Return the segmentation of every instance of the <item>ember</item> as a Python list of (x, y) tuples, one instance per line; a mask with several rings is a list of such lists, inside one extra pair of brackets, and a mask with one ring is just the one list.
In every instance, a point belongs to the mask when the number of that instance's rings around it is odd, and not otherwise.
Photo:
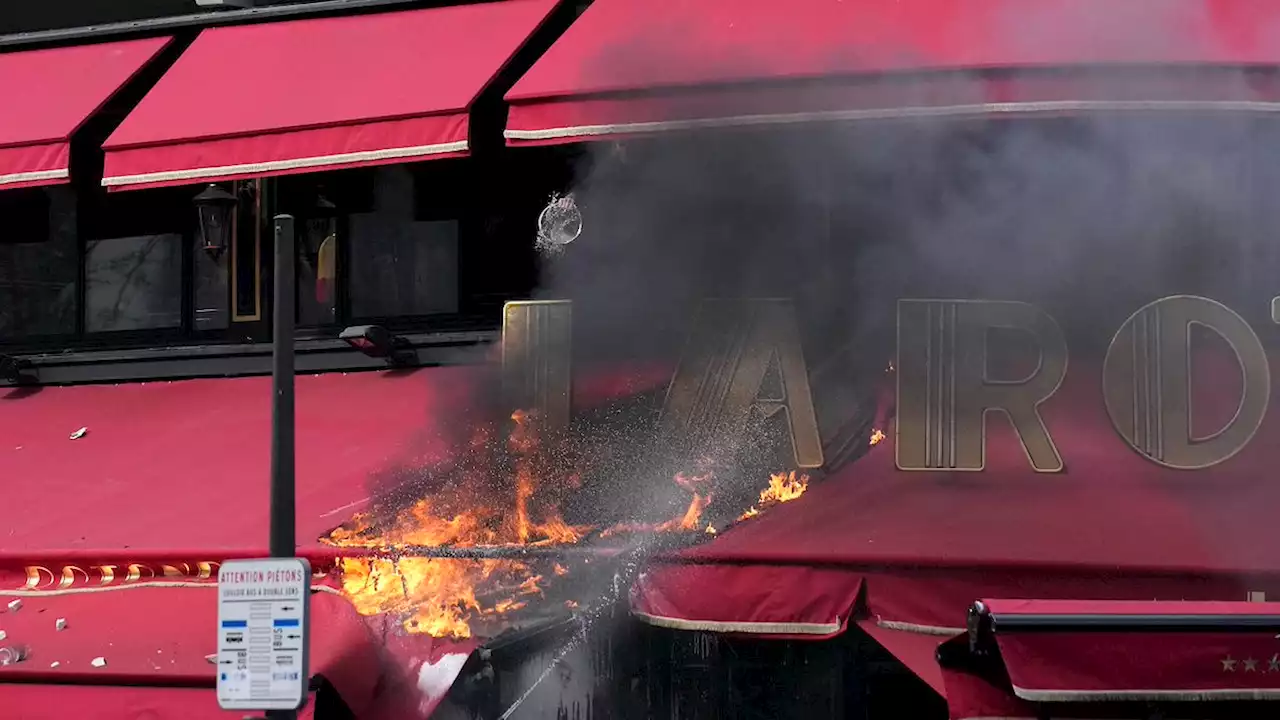
[(875, 446), (886, 438), (885, 433), (879, 429), (874, 429), (869, 439), (869, 446)]

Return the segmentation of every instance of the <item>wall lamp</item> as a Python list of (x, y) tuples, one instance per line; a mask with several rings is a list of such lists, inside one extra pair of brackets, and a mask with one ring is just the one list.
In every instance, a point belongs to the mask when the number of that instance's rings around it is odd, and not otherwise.
[(216, 262), (231, 244), (234, 225), (234, 215), (242, 197), (251, 201), (254, 193), (253, 186), (246, 183), (240, 185), (236, 194), (227, 191), (216, 184), (210, 184), (200, 193), (192, 199), (198, 214), (198, 227), (201, 248)]
[(383, 359), (391, 366), (400, 367), (414, 364), (417, 358), (408, 341), (404, 338), (393, 334), (383, 327), (376, 325), (362, 325), (345, 328), (338, 336), (349, 345), (369, 357)]

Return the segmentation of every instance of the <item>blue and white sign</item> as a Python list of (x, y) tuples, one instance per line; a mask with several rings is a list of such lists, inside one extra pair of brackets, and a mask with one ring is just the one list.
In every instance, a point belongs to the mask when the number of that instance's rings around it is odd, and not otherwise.
[(309, 675), (309, 610), (311, 567), (304, 558), (273, 558), (269, 559), (228, 561), (219, 568), (218, 583), (217, 695), (220, 707), (227, 710), (290, 710), (300, 708), (308, 697)]

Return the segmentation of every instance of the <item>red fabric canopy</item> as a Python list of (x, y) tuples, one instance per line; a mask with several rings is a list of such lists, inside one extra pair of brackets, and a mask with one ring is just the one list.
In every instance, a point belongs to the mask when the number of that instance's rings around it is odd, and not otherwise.
[(73, 133), (154, 57), (169, 41), (168, 37), (141, 40), (0, 54), (0, 95), (6, 98), (0, 117), (0, 189), (64, 183), (69, 179), (70, 139)]
[(1280, 699), (1280, 658), (1274, 637), (1280, 628), (1280, 603), (1218, 602), (1126, 602), (1016, 600), (983, 601), (1014, 693), (1021, 699), (1040, 702), (1159, 700), (1247, 700)]
[[(27, 647), (29, 654), (21, 663), (0, 667), (0, 702), (5, 696), (6, 682), (108, 685), (139, 685), (213, 688), (216, 666), (205, 657), (216, 652), (217, 586), (213, 583), (202, 586), (168, 587), (151, 584), (100, 587), (98, 592), (30, 593), (21, 599), (21, 609), (5, 613), (6, 645)], [(329, 679), (351, 710), (360, 713), (371, 704), (380, 675), (378, 646), (366, 625), (346, 600), (332, 592), (319, 592), (312, 596), (311, 673)], [(216, 708), (217, 699), (211, 694), (191, 706), (196, 711), (206, 704)], [(66, 619), (65, 630), (56, 629), (56, 619)], [(93, 661), (99, 658), (106, 664), (95, 668)]]
[[(271, 391), (269, 377), (8, 390), (0, 395), (0, 476), (10, 479), (8, 528), (0, 537), (0, 610), (16, 599), (22, 607), (4, 614), (5, 643), (28, 646), (29, 660), (0, 669), (0, 706), (14, 689), (5, 682), (162, 685), (212, 688), (215, 677), (206, 656), (214, 651), (216, 565), (227, 558), (261, 556), (266, 543)], [(380, 617), (362, 618), (334, 591), (333, 549), (316, 547), (318, 538), (362, 508), (387, 472), (435, 457), (443, 451), (441, 425), (468, 395), (469, 370), (437, 368), (404, 374), (375, 372), (297, 377), (297, 516), (300, 553), (314, 559), (312, 672), (326, 677), (358, 717), (426, 718), (452, 681), (438, 678), (444, 671), (459, 672), (475, 643), (448, 643), (421, 636), (396, 637), (396, 628)], [(190, 706), (194, 714), (217, 706), (210, 692)], [(172, 695), (161, 693), (146, 701), (162, 707)], [(434, 682), (419, 686), (424, 664)], [(81, 698), (112, 687), (77, 690)], [(68, 629), (56, 631), (56, 618), (66, 618)], [(83, 702), (110, 703), (105, 694)]]
[(206, 29), (105, 143), (106, 161), (103, 184), (111, 188), (136, 188), (410, 161), (463, 154), (468, 150), (468, 110), (479, 94), (552, 10), (555, 0), (512, 0), (474, 5)]
[[(112, 684), (212, 688), (215, 668), (205, 657), (213, 652), (217, 567), (224, 559), (265, 556), (271, 410), (269, 377), (0, 390), (0, 477), (7, 478), (8, 529), (0, 532), (0, 646), (23, 645), (31, 649), (27, 661), (0, 669), (0, 707), (27, 707), (32, 697), (25, 682), (101, 685), (76, 689), (51, 715), (32, 710), (31, 718), (64, 717), (68, 707), (108, 707), (123, 714), (90, 716), (134, 720), (146, 709), (166, 718), (170, 702), (189, 703), (190, 718), (218, 712), (212, 691), (124, 690)], [(448, 451), (445, 429), (471, 405), (477, 376), (474, 368), (434, 368), (411, 371), (335, 374), (297, 377), (297, 513), (299, 554), (309, 558), (314, 570), (312, 672), (324, 676), (361, 720), (427, 718), (444, 698), (478, 643), (405, 634), (396, 617), (360, 617), (337, 592), (336, 549), (317, 545), (317, 539), (361, 509), (404, 468), (430, 465)], [(644, 369), (587, 379), (576, 388), (575, 401), (581, 409), (661, 384), (664, 371)], [(57, 618), (67, 619), (67, 629), (56, 630)]]
[[(805, 495), (723, 530), (714, 541), (657, 559), (632, 588), (633, 609), (639, 618), (670, 627), (819, 639), (845, 627), (850, 617), (934, 687), (940, 686), (939, 667), (928, 658), (928, 648), (965, 632), (969, 606), (980, 597), (1152, 601), (1226, 601), (1235, 613), (1275, 612), (1267, 604), (1233, 605), (1238, 601), (1280, 597), (1280, 548), (1269, 513), (1280, 504), (1280, 487), (1270, 480), (1280, 433), (1280, 417), (1267, 416), (1253, 440), (1229, 460), (1195, 472), (1168, 469), (1143, 458), (1116, 435), (1104, 406), (1097, 363), (1081, 357), (1058, 391), (1039, 408), (1068, 470), (1055, 476), (1035, 473), (1010, 426), (993, 416), (989, 421), (984, 472), (899, 471), (895, 465), (894, 432), (884, 412), (877, 423), (888, 435), (860, 459), (813, 481)], [(1069, 689), (1103, 689), (1103, 677), (1135, 687), (1160, 668), (1148, 665), (1126, 673), (1115, 668), (1126, 648), (1147, 653), (1139, 638), (1108, 635), (1063, 635), (1060, 646), (1052, 635), (1029, 635), (1016, 650), (1027, 671), (1045, 667), (1044, 652), (1099, 659), (1085, 669), (1095, 681)], [(1198, 358), (1196, 371), (1217, 378), (1194, 397), (1197, 416), (1231, 418), (1239, 398), (1240, 378)], [(1241, 679), (1245, 660), (1269, 658), (1247, 637), (1215, 638), (1186, 652), (1235, 652)], [(1032, 689), (1062, 690), (1052, 682), (1085, 681), (1056, 667), (1029, 676)], [(1149, 651), (1179, 657), (1157, 633)], [(1190, 674), (1158, 675), (1194, 691)], [(893, 380), (888, 378), (882, 406), (891, 408)]]
[[(1138, 0), (1119, 4), (1102, 0), (901, 0), (894, 2), (770, 1), (598, 0), (507, 94), (511, 109), (506, 135), (510, 144), (559, 143), (675, 129), (811, 121), (1077, 111), (1093, 109), (1274, 109), (1280, 93), (1273, 82), (1235, 76), (1170, 77), (1151, 68), (1172, 66), (1233, 67), (1280, 66), (1280, 47), (1271, 42), (1280, 23), (1280, 9), (1265, 0)], [(1065, 68), (1082, 71), (1068, 75), (1042, 72)]]
[[(242, 720), (246, 713), (219, 710), (213, 690), (145, 687), (100, 687), (34, 684), (0, 684), (0, 706), (5, 709), (6, 716), (26, 720), (65, 720), (69, 718), (93, 718), (97, 720)], [(311, 720), (314, 707), (309, 704), (298, 713), (299, 720)]]
[[(0, 477), (23, 480), (6, 486), (7, 532), (0, 536), (0, 551), (11, 554), (65, 550), (165, 550), (177, 556), (183, 547), (203, 552), (264, 547), (267, 541), (271, 406), (269, 377), (140, 383), (111, 386), (44, 387), (33, 394), (24, 389), (0, 391)], [(348, 518), (369, 499), (371, 482), (381, 472), (445, 452), (438, 429), (445, 419), (430, 411), (464, 390), (467, 371), (441, 368), (405, 374), (374, 372), (297, 377), (297, 536), (300, 547), (315, 547), (317, 538)], [(87, 427), (84, 436), (72, 441), (70, 433)]]

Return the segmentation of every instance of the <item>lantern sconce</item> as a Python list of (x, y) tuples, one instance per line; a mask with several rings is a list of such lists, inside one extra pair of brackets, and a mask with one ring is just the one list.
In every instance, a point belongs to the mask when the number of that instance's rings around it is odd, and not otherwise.
[(213, 259), (217, 261), (230, 245), (234, 216), (239, 200), (235, 195), (214, 184), (210, 184), (193, 199), (198, 215), (198, 228), (200, 236), (200, 247)]

